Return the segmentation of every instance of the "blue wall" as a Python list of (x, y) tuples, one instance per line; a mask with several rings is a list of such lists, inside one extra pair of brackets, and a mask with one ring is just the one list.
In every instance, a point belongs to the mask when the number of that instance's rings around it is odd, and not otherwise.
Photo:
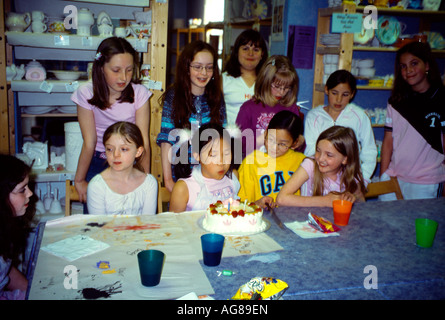
[[(271, 54), (278, 54), (287, 55), (288, 33), (289, 25), (306, 26), (317, 26), (318, 9), (321, 8), (328, 7), (328, 0), (287, 0), (285, 6), (285, 11), (287, 14), (284, 18), (284, 24), (283, 28), (284, 32), (284, 41), (272, 41), (270, 51)], [(313, 69), (296, 69), (300, 80), (300, 85), (298, 97), (298, 101), (310, 101), (302, 105), (309, 108), (312, 106), (312, 95), (314, 74)], [(315, 57), (315, 51), (314, 49), (313, 60), (313, 64)], [(302, 111), (306, 114), (306, 109)]]

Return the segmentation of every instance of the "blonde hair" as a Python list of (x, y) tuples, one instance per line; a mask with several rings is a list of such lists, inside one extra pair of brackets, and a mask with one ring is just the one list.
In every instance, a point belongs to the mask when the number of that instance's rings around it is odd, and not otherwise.
[(279, 102), (282, 105), (288, 107), (296, 103), (298, 91), (299, 79), (295, 69), (290, 60), (286, 56), (278, 55), (274, 55), (269, 57), (260, 70), (256, 78), (254, 96), (256, 103), (262, 103), (266, 105), (274, 106), (278, 102), (271, 92), (271, 85), (273, 83), (279, 86), (285, 86), (291, 88)]
[[(344, 186), (346, 192), (355, 193), (359, 191), (364, 194), (366, 193), (366, 189), (361, 171), (358, 144), (354, 131), (350, 128), (339, 126), (333, 126), (322, 132), (317, 140), (317, 144), (322, 140), (326, 140), (330, 142), (338, 152), (347, 157), (347, 161), (345, 165), (342, 164), (341, 173), (342, 171), (341, 180), (341, 186)], [(324, 180), (325, 178), (319, 170), (318, 165), (314, 165), (314, 173), (313, 196), (319, 196), (324, 194)]]

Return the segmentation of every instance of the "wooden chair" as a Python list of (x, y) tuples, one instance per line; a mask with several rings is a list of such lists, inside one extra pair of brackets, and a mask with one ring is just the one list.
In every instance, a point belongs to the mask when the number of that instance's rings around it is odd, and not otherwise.
[(168, 203), (170, 200), (171, 194), (166, 187), (162, 187), (160, 182), (158, 180), (158, 214), (163, 212), (163, 205), (164, 203)]
[(397, 179), (396, 177), (391, 177), (389, 181), (384, 181), (376, 182), (368, 184), (367, 188), (368, 190), (366, 194), (365, 193), (365, 198), (371, 198), (376, 197), (380, 195), (391, 193), (395, 193), (398, 200), (402, 200), (404, 199)]
[(71, 201), (79, 201), (79, 195), (74, 185), (71, 185), (71, 180), (67, 179), (66, 181), (65, 200), (65, 216), (70, 216), (71, 214)]

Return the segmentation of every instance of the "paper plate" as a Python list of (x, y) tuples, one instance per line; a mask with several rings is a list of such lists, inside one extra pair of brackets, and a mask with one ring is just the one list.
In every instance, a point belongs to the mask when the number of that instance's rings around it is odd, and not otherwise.
[(396, 18), (387, 16), (381, 16), (378, 20), (376, 33), (375, 34), (376, 38), (378, 39), (380, 43), (386, 45), (390, 45), (396, 42), (399, 37), (401, 33), (401, 27), (399, 22)]

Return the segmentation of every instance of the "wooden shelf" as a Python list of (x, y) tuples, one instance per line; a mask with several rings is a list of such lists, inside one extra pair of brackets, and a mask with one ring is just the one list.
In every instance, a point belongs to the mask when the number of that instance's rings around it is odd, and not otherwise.
[[(41, 91), (40, 87), (43, 81), (39, 81), (17, 80), (11, 80), (11, 88), (13, 91), (28, 92), (46, 92), (42, 90)], [(45, 80), (48, 84), (52, 84), (53, 86), (51, 93), (63, 93), (72, 92), (75, 90), (69, 89), (68, 91), (67, 86), (68, 86), (75, 82), (78, 82), (79, 87), (88, 81), (86, 80), (65, 81), (61, 80)]]
[(77, 112), (76, 114), (70, 113), (54, 113), (36, 114), (29, 114), (21, 113), (21, 117), (23, 118), (27, 118), (42, 117), (49, 118), (68, 117), (77, 117)]
[[(22, 46), (42, 48), (79, 50), (95, 52), (100, 43), (107, 37), (95, 36), (79, 36), (75, 34), (53, 33), (47, 33), (37, 34), (30, 32), (23, 32), (9, 31), (5, 33), (9, 45), (16, 46)], [(146, 38), (140, 39), (132, 37), (126, 38), (138, 52), (147, 52), (149, 42)]]
[[(444, 18), (445, 16), (445, 11), (433, 11), (425, 10), (409, 9), (393, 8), (377, 7), (379, 15), (380, 14), (396, 15), (409, 16), (414, 16), (419, 15), (431, 17), (435, 17)], [(363, 11), (365, 7), (363, 6), (357, 6), (356, 8), (356, 12), (363, 12)]]

